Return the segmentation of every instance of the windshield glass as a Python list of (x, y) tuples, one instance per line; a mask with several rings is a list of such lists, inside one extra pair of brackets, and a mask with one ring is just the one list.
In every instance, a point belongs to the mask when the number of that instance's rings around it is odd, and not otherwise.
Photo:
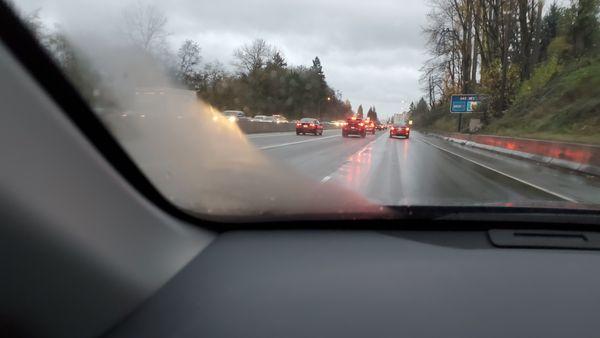
[(332, 215), (336, 217), (356, 213), (378, 213), (399, 206), (492, 206), (502, 208), (527, 207), (543, 209), (596, 209), (600, 207), (600, 6), (599, 0), (545, 1), (540, 0), (320, 1), (177, 1), (105, 1), (82, 4), (71, 0), (11, 0), (9, 4), (142, 171), (172, 204), (200, 216)]

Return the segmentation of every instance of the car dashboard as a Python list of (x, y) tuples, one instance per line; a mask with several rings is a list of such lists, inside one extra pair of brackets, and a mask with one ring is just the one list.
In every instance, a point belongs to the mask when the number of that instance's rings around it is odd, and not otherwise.
[(599, 329), (600, 297), (596, 287), (600, 284), (600, 251), (499, 248), (493, 245), (487, 231), (326, 231), (296, 231), (235, 231), (224, 233), (211, 245), (130, 317), (112, 330), (106, 337), (397, 337), (596, 337)]

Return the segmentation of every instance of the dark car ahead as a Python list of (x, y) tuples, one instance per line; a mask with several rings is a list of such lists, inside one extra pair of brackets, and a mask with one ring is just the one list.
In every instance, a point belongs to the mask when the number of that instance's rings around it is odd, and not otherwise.
[(317, 119), (311, 118), (304, 118), (296, 124), (296, 134), (298, 135), (302, 134), (303, 135), (307, 134), (322, 135), (324, 130), (323, 126)]
[(355, 135), (363, 137), (363, 138), (366, 137), (366, 125), (364, 121), (355, 117), (354, 117), (347, 119), (347, 124), (343, 127), (342, 131), (342, 135), (343, 137), (347, 137), (350, 135)]
[(403, 137), (407, 139), (409, 138), (410, 134), (410, 127), (406, 125), (395, 125), (391, 127), (390, 132), (390, 138), (397, 137)]

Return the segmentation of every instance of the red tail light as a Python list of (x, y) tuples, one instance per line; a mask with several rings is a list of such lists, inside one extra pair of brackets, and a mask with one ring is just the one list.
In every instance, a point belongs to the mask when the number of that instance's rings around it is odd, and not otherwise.
[(311, 122), (310, 127), (314, 127), (316, 125), (312, 123)]
[(360, 127), (364, 126), (364, 123), (359, 123), (359, 126), (362, 126)]
[(296, 126), (299, 127), (303, 125), (301, 123), (297, 123)]

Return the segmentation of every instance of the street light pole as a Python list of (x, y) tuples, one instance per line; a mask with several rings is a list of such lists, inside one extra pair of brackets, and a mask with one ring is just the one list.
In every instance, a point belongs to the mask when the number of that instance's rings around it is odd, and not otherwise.
[(331, 97), (327, 97), (325, 98), (321, 98), (318, 102), (318, 111), (319, 121), (321, 121), (322, 123), (321, 108), (321, 104), (324, 100), (331, 101)]

